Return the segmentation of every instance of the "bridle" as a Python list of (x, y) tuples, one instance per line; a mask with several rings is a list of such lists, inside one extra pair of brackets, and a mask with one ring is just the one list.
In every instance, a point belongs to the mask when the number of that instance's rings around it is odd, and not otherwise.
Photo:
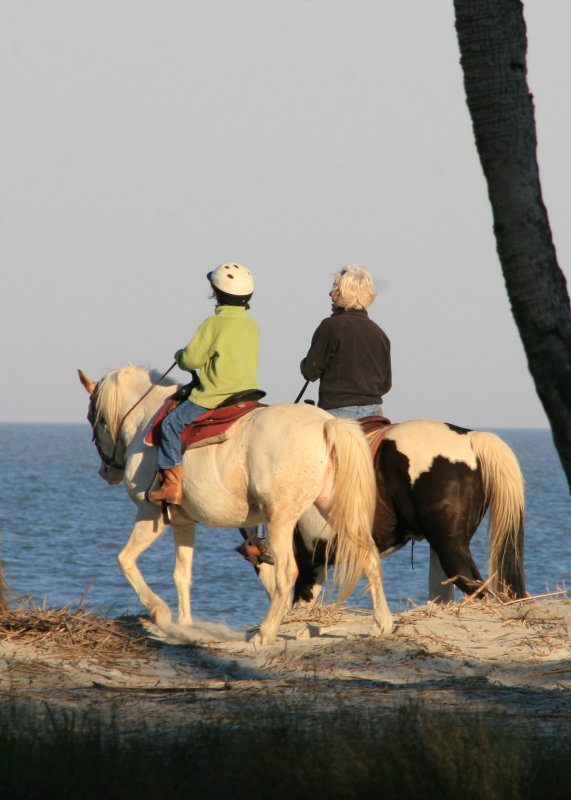
[(129, 415), (170, 372), (177, 364), (176, 360), (163, 375), (146, 390), (145, 392), (123, 416), (120, 421), (114, 439), (114, 448), (111, 456), (108, 456), (103, 450), (96, 434), (96, 430), (99, 420), (97, 413), (97, 396), (101, 381), (97, 383), (95, 388), (90, 397), (90, 403), (87, 418), (91, 425), (92, 429), (92, 439), (101, 460), (107, 468), (115, 469), (121, 471), (125, 470), (125, 463), (120, 463), (117, 459), (117, 453), (120, 442), (120, 435), (124, 422)]
[(117, 438), (111, 458), (104, 452), (100, 443), (97, 437), (97, 427), (100, 421), (96, 411), (98, 389), (99, 391), (100, 383), (99, 381), (90, 397), (90, 403), (88, 411), (87, 418), (92, 428), (92, 440), (95, 446), (99, 456), (104, 465), (109, 469), (115, 469), (120, 471), (124, 471), (125, 465), (118, 462), (117, 457), (116, 459), (119, 440)]

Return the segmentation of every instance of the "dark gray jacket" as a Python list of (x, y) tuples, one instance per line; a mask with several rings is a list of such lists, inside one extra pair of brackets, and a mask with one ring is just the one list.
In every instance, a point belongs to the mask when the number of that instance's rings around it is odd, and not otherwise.
[(310, 381), (320, 380), (318, 405), (325, 409), (356, 405), (381, 404), (384, 394), (390, 390), (392, 383), (390, 341), (382, 329), (368, 317), (366, 310), (337, 309), (332, 315), (321, 322), (313, 336), (309, 352), (299, 365), (303, 376)]

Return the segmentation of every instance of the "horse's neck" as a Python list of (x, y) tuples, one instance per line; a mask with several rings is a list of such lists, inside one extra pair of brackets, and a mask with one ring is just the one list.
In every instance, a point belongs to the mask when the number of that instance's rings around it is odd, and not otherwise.
[(130, 387), (122, 399), (119, 423), (124, 420), (122, 431), (126, 441), (131, 441), (148, 426), (167, 400), (177, 389), (176, 385), (165, 386), (159, 385), (154, 386), (145, 398), (145, 393), (149, 391), (149, 385)]

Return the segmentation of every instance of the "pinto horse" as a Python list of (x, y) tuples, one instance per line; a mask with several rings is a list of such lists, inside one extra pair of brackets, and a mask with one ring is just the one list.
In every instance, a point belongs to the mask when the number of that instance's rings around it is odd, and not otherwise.
[[(363, 572), (367, 575), (373, 600), (374, 634), (391, 632), (392, 620), (382, 587), (380, 559), (370, 533), (375, 505), (375, 479), (368, 444), (358, 425), (350, 420), (338, 420), (321, 410), (307, 405), (260, 406), (233, 424), (225, 441), (187, 450), (184, 455), (184, 497), (180, 506), (172, 506), (170, 524), (174, 533), (175, 551), (174, 581), (178, 597), (178, 625), (192, 625), (190, 593), (196, 521), (210, 527), (242, 527), (265, 523), (275, 562), (275, 590), (254, 644), (271, 645), (289, 602), (297, 573), (293, 547), (294, 526), (305, 511), (313, 507), (335, 532), (335, 561), (341, 599), (348, 597)], [(111, 484), (122, 482), (137, 507), (137, 516), (130, 538), (118, 557), (120, 568), (157, 625), (166, 633), (173, 629), (170, 610), (165, 602), (149, 588), (137, 566), (137, 557), (159, 537), (167, 525), (160, 510), (146, 500), (146, 492), (157, 472), (157, 448), (144, 444), (154, 418), (178, 386), (161, 386), (148, 369), (131, 365), (110, 371), (97, 383), (78, 370), (80, 379), (90, 396), (89, 419), (101, 461), (100, 475)]]
[[(493, 433), (475, 431), (436, 421), (418, 420), (396, 424), (388, 428), (374, 456), (377, 496), (373, 528), (373, 538), (382, 559), (413, 540), (427, 539), (430, 546), (429, 599), (445, 602), (454, 600), (454, 584), (467, 595), (476, 592), (484, 583), (470, 552), (470, 540), (489, 509), (489, 572), (492, 587), (497, 593), (516, 598), (526, 597), (523, 558), (524, 517), (524, 483), (516, 456), (506, 443)], [(293, 603), (311, 603), (316, 599), (325, 579), (325, 543), (329, 536), (328, 527), (309, 509), (300, 520), (294, 537), (299, 573), (294, 592)], [(272, 584), (268, 565), (260, 565), (259, 570), (264, 586)]]

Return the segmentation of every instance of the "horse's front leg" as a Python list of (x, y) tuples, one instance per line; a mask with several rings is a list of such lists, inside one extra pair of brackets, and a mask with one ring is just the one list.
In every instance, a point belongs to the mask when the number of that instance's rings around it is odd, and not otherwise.
[(153, 620), (161, 629), (171, 623), (171, 613), (167, 604), (150, 589), (137, 566), (137, 559), (165, 530), (165, 525), (158, 510), (152, 510), (147, 506), (139, 510), (136, 521), (128, 541), (118, 556), (118, 562), (121, 570), (135, 591), (140, 602), (148, 610)]
[(326, 555), (327, 539), (317, 537), (320, 532), (328, 538), (331, 534), (330, 529), (326, 527), (323, 519), (313, 505), (302, 517), (294, 533), (294, 547), (299, 574), (295, 583), (293, 599), (294, 607), (309, 607), (315, 603), (321, 591), (326, 579)]
[(325, 564), (318, 564), (313, 567), (299, 570), (299, 575), (295, 583), (294, 589), (293, 604), (293, 608), (310, 608), (316, 603), (325, 582), (326, 576)]
[(298, 572), (293, 549), (293, 531), (295, 520), (290, 523), (267, 523), (267, 537), (269, 541), (275, 564), (275, 592), (271, 598), (268, 611), (260, 626), (260, 631), (252, 640), (254, 645), (272, 645), (276, 638), (278, 628), (291, 601), (291, 594)]
[(175, 548), (175, 562), (173, 576), (178, 598), (178, 625), (192, 625), (191, 603), (192, 570), (196, 525), (195, 521), (187, 521), (183, 522), (173, 521), (171, 525), (173, 532)]
[(259, 579), (270, 600), (274, 596), (276, 589), (275, 566), (265, 563), (261, 563), (255, 567)]
[(364, 569), (372, 599), (374, 623), (370, 635), (375, 636), (391, 633), (393, 629), (393, 619), (388, 605), (386, 599), (382, 582), (382, 563), (378, 554), (371, 552), (367, 564)]

